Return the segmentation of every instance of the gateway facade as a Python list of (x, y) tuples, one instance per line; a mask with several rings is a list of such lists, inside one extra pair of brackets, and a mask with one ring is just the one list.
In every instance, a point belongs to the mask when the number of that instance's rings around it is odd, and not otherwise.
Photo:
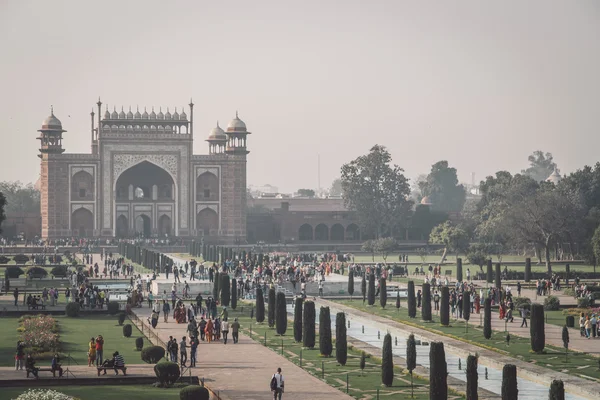
[(99, 99), (96, 113), (91, 112), (91, 154), (66, 154), (62, 144), (64, 130), (60, 121), (53, 113), (45, 119), (39, 132), (41, 167), (40, 187), (41, 195), (42, 237), (48, 239), (71, 237), (100, 237), (104, 238), (141, 236), (148, 237), (205, 237), (215, 241), (229, 243), (244, 242), (246, 235), (246, 185), (247, 131), (245, 123), (236, 116), (229, 124), (225, 132), (217, 124), (206, 140), (209, 145), (209, 155), (193, 155), (194, 103), (189, 104), (189, 118), (185, 110), (164, 113), (160, 107), (157, 114), (154, 109), (119, 111), (115, 107), (111, 113), (107, 105), (101, 118), (102, 103)]

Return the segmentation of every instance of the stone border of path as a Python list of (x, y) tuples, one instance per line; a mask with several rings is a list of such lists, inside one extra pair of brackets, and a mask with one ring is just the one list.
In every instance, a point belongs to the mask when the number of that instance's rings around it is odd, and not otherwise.
[[(484, 348), (473, 345), (445, 336), (418, 329), (402, 323), (371, 314), (337, 303), (318, 298), (317, 303), (352, 314), (371, 320), (374, 324), (379, 325), (381, 330), (385, 331), (390, 326), (408, 335), (413, 333), (430, 342), (435, 341), (442, 341), (448, 350), (459, 354), (466, 352), (472, 354), (479, 353), (480, 365), (488, 365), (501, 370), (505, 364), (512, 364), (517, 366), (519, 375), (535, 382), (549, 386), (553, 379), (559, 379), (563, 381), (567, 392), (592, 399), (597, 397), (598, 391), (593, 389), (598, 386), (592, 381), (540, 367)], [(588, 389), (592, 385), (592, 389)]]

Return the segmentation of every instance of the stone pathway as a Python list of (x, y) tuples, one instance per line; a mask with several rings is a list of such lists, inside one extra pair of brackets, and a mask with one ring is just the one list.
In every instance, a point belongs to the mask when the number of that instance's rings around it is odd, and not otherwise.
[[(225, 345), (221, 342), (207, 343), (202, 341), (198, 348), (197, 357), (197, 367), (192, 372), (203, 378), (211, 389), (218, 392), (223, 399), (248, 400), (263, 400), (270, 397), (269, 382), (277, 367), (281, 367), (286, 381), (285, 400), (294, 399), (301, 400), (308, 399), (339, 400), (352, 398), (311, 375), (307, 372), (281, 356), (259, 344), (244, 335), (240, 334), (239, 343), (234, 345), (231, 340)], [(180, 340), (184, 336), (188, 336), (186, 332), (187, 324), (178, 324), (171, 320), (166, 324), (160, 319), (157, 328), (153, 330), (163, 341), (167, 341), (171, 335)], [(134, 310), (142, 322), (146, 320), (150, 313), (149, 309), (143, 308)]]

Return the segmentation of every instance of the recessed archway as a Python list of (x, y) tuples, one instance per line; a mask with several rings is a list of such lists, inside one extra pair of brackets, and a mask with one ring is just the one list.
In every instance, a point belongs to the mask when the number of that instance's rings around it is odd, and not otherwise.
[(80, 208), (74, 211), (71, 217), (71, 229), (73, 233), (81, 237), (89, 237), (93, 236), (94, 223), (93, 216), (92, 212), (85, 208)]
[(212, 173), (207, 171), (199, 175), (196, 180), (196, 201), (219, 201), (219, 182), (217, 176)]
[(315, 231), (314, 239), (318, 241), (325, 241), (329, 240), (329, 228), (324, 224), (320, 224), (316, 226)]
[(167, 215), (165, 214), (160, 217), (158, 221), (158, 231), (160, 236), (162, 237), (171, 235), (172, 226), (171, 222), (171, 218)]
[(217, 212), (212, 209), (207, 207), (198, 212), (196, 219), (196, 228), (198, 232), (203, 232), (204, 236), (210, 236), (214, 231), (215, 235), (219, 228), (219, 219)]
[(71, 176), (71, 200), (76, 201), (87, 201), (94, 200), (95, 196), (94, 185), (94, 180), (92, 176), (89, 172), (85, 171), (80, 171)]
[(125, 215), (121, 214), (117, 219), (116, 224), (116, 236), (119, 238), (124, 238), (128, 237), (129, 233), (128, 219)]
[(151, 237), (152, 233), (152, 223), (150, 217), (144, 214), (141, 214), (136, 217), (135, 222), (135, 227), (136, 235), (138, 235), (146, 238)]
[[(164, 169), (148, 161), (143, 161), (126, 170), (119, 176), (115, 184), (115, 192), (117, 195), (117, 202), (123, 203), (132, 201), (143, 202), (152, 202), (156, 201), (165, 202), (173, 201), (175, 197), (168, 188), (174, 187), (175, 183), (171, 175)], [(131, 192), (130, 187), (133, 189)]]
[(344, 241), (344, 235), (345, 231), (343, 226), (340, 224), (334, 224), (331, 228), (330, 237), (331, 241)]
[(299, 229), (298, 235), (300, 241), (312, 241), (313, 239), (313, 229), (311, 225), (309, 224), (303, 224)]

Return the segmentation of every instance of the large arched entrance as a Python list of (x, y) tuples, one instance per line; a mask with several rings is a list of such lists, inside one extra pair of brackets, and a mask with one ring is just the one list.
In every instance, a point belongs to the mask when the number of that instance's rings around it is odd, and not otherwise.
[(344, 235), (345, 231), (343, 226), (340, 224), (334, 224), (331, 228), (331, 233), (330, 237), (331, 241), (344, 241)]
[(309, 224), (303, 224), (299, 229), (299, 240), (302, 241), (312, 241), (313, 239), (313, 229), (311, 225)]
[(219, 228), (218, 213), (212, 209), (207, 207), (198, 212), (196, 219), (196, 228), (198, 232), (203, 232), (204, 236), (216, 235)]
[(136, 236), (139, 236), (147, 238), (151, 236), (152, 232), (152, 223), (150, 217), (144, 214), (136, 216), (135, 223), (135, 228)]
[(317, 241), (325, 241), (329, 240), (329, 230), (326, 224), (320, 224), (316, 226), (315, 231), (314, 239)]
[(93, 236), (94, 223), (93, 219), (93, 215), (91, 211), (85, 208), (80, 208), (74, 211), (71, 217), (71, 229), (74, 235), (77, 235), (81, 237), (89, 237)]
[(148, 161), (142, 161), (121, 173), (115, 184), (115, 211), (119, 209), (118, 216), (125, 218), (115, 221), (115, 235), (121, 237), (128, 236), (131, 232), (146, 237), (155, 237), (176, 234), (176, 225), (172, 219), (176, 214), (176, 202), (177, 192), (175, 183), (171, 175), (164, 169)]

